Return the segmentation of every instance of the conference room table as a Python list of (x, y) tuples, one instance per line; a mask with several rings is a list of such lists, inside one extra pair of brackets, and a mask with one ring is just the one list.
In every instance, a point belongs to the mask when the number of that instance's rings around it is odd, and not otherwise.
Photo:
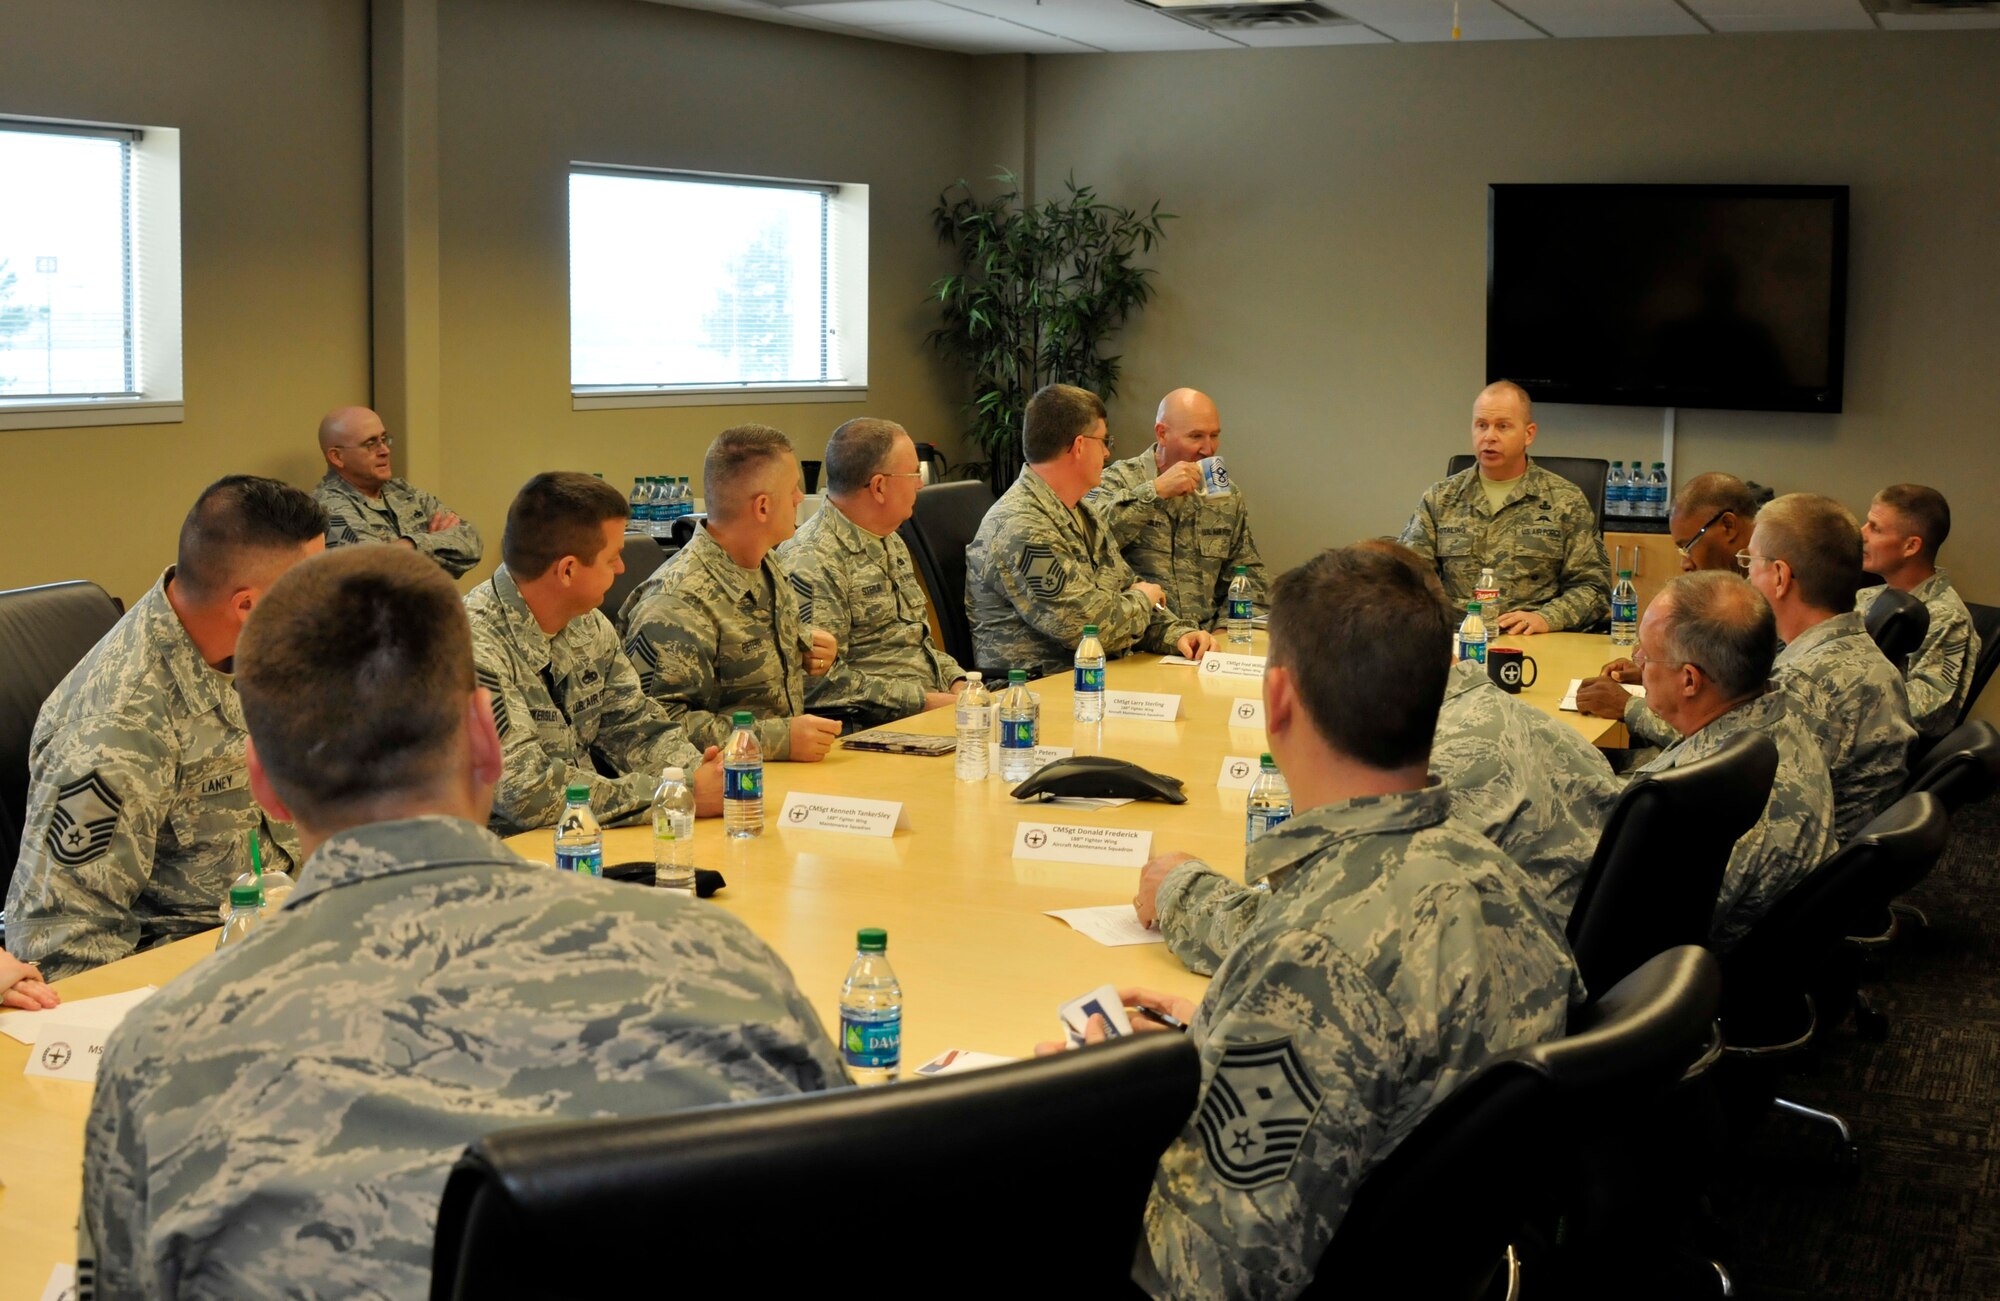
[[(1003, 781), (961, 782), (953, 758), (877, 753), (838, 747), (819, 764), (767, 764), (765, 832), (758, 838), (728, 840), (718, 819), (697, 824), (695, 862), (724, 874), (727, 885), (711, 902), (742, 920), (783, 958), (830, 1033), (837, 1028), (840, 986), (860, 927), (882, 927), (904, 995), (904, 1074), (949, 1048), (1025, 1058), (1039, 1041), (1061, 1038), (1057, 1006), (1102, 984), (1144, 986), (1198, 1000), (1206, 986), (1157, 943), (1109, 947), (1073, 930), (1046, 910), (1129, 904), (1139, 875), (1135, 868), (1014, 857), (1017, 824), (1027, 822), (1150, 830), (1150, 854), (1189, 851), (1229, 876), (1242, 879), (1246, 791), (1218, 786), (1226, 756), (1255, 761), (1265, 745), (1261, 727), (1233, 722), (1239, 702), (1259, 699), (1261, 683), (1142, 653), (1109, 663), (1107, 690), (1179, 695), (1177, 720), (1075, 723), (1068, 673), (1033, 683), (1041, 704), (1041, 744), (1125, 759), (1185, 782), (1186, 804), (1142, 802), (1095, 810), (1014, 801)], [(55, 1263), (73, 1260), (83, 1135), (92, 1089), (81, 1083), (23, 1076), (30, 1048), (0, 1035), (0, 1301), (38, 1297)], [(166, 983), (215, 950), (212, 931), (151, 950), (57, 983), (67, 1001)], [(1527, 649), (1540, 674), (1521, 699), (1554, 714), (1571, 678), (1590, 676), (1614, 652), (1602, 635), (1557, 634), (1495, 641)], [(792, 794), (900, 801), (909, 825), (886, 838), (794, 827), (780, 813)], [(606, 831), (604, 863), (651, 859), (650, 828), (621, 826)], [(1624, 745), (1623, 725), (1564, 712), (1559, 716), (1594, 744)], [(951, 735), (953, 712), (943, 708), (893, 724), (891, 731)], [(553, 864), (552, 834), (545, 830), (513, 837), (510, 846), (529, 859)], [(1262, 655), (1262, 632), (1245, 649)]]

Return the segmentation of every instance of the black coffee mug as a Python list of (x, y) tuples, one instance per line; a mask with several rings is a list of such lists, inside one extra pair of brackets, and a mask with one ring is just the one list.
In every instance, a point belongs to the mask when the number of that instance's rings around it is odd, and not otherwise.
[(819, 492), (819, 483), (823, 462), (819, 460), (801, 460), (799, 464), (804, 482), (804, 490), (809, 496)]
[(1524, 687), (1533, 686), (1538, 679), (1538, 667), (1534, 659), (1518, 648), (1489, 647), (1487, 654), (1487, 671), (1492, 681), (1503, 690), (1511, 694), (1519, 693)]

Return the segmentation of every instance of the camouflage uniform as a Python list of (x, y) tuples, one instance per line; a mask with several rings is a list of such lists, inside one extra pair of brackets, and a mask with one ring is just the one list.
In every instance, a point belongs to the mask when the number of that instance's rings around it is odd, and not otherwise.
[[(1912, 722), (1921, 736), (1936, 741), (1955, 728), (1967, 701), (1982, 645), (1966, 605), (1955, 591), (1945, 573), (1939, 570), (1908, 593), (1924, 604), (1930, 616), (1928, 633), (1903, 672)], [(1865, 617), (1887, 586), (1874, 586), (1857, 593), (1856, 611)]]
[(1915, 737), (1902, 678), (1869, 636), (1861, 615), (1851, 611), (1816, 624), (1784, 647), (1775, 660), (1772, 680), (1792, 695), (1820, 745), (1831, 773), (1836, 805), (1834, 832), (1838, 843), (1845, 844), (1894, 800), (1907, 777), (1908, 750)]
[(978, 663), (993, 670), (1023, 668), (1031, 679), (1068, 668), (1085, 625), (1096, 624), (1107, 655), (1115, 656), (1136, 648), (1171, 654), (1182, 636), (1198, 630), (1170, 607), (1156, 610), (1144, 594), (1129, 589), (1139, 579), (1114, 547), (1111, 529), (1094, 506), (1084, 503), (1068, 509), (1031, 467), (1023, 467), (1019, 478), (987, 513), (967, 551), (966, 599)]
[(1108, 522), (1121, 553), (1139, 577), (1163, 587), (1169, 608), (1208, 629), (1224, 626), (1227, 616), (1227, 593), (1236, 565), (1245, 566), (1254, 601), (1261, 610), (1269, 605), (1265, 570), (1249, 527), (1247, 505), (1240, 489), (1209, 497), (1193, 493), (1161, 500), (1153, 483), (1161, 472), (1154, 448), (1137, 456), (1113, 463), (1105, 469), (1100, 486), (1086, 495)]
[(923, 711), (925, 692), (947, 691), (965, 672), (929, 635), (925, 600), (905, 543), (895, 532), (880, 538), (853, 522), (829, 501), (780, 548), (781, 558), (799, 602), (801, 624), (830, 632), (839, 647), (839, 657), (826, 675), (806, 682), (808, 707), (860, 708), (899, 719)]
[(131, 1013), (109, 1040), (86, 1131), (83, 1214), (86, 1248), (95, 1244), (99, 1296), (425, 1296), (438, 1206), (449, 1170), (467, 1144), (495, 1130), (540, 1122), (637, 1115), (819, 1090), (845, 1082), (837, 1052), (782, 962), (740, 922), (706, 903), (530, 865), (473, 823), (433, 816), (368, 825), (336, 836), (316, 851), (286, 906), (238, 946), (205, 960)]
[(415, 488), (399, 476), (383, 483), (379, 499), (370, 499), (330, 470), (314, 488), (314, 497), (328, 513), (327, 548), (369, 541), (392, 543), (407, 538), (419, 553), (429, 556), (456, 579), (480, 563), (483, 547), (479, 533), (468, 520), (432, 533), (428, 522), (446, 508), (438, 498)]
[(1817, 868), (1838, 848), (1833, 826), (1834, 791), (1821, 750), (1789, 694), (1775, 689), (1718, 717), (1672, 746), (1637, 771), (1644, 773), (1660, 772), (1709, 757), (1740, 733), (1754, 729), (1770, 735), (1777, 747), (1779, 760), (1769, 801), (1759, 822), (1736, 842), (1725, 872), (1712, 923), (1711, 946), (1722, 950), (1734, 944), (1789, 890)]
[(1561, 1035), (1577, 974), (1562, 934), (1534, 899), (1521, 873), (1486, 840), (1447, 817), (1447, 792), (1435, 785), (1423, 791), (1360, 799), (1310, 810), (1261, 837), (1250, 849), (1250, 875), (1272, 881), (1272, 896), (1204, 996), (1189, 1034), (1201, 1053), (1205, 1087), (1198, 1110), (1162, 1158), (1145, 1216), (1149, 1255), (1138, 1271), (1149, 1291), (1177, 1297), (1288, 1297), (1302, 1290), (1361, 1182), (1437, 1103), (1494, 1053)]
[(1681, 739), (1679, 733), (1650, 707), (1643, 696), (1634, 696), (1628, 701), (1624, 713), (1624, 721), (1629, 737), (1636, 745), (1648, 745), (1663, 748), (1673, 745)]
[(1527, 471), (1512, 487), (1497, 513), (1489, 507), (1476, 465), (1431, 486), (1401, 536), (1401, 543), (1435, 562), (1449, 598), (1461, 608), (1473, 597), (1481, 567), (1493, 566), (1499, 587), (1501, 610), (1538, 612), (1554, 631), (1587, 628), (1608, 616), (1612, 574), (1596, 519), (1584, 495), (1574, 485), (1530, 461)]
[(577, 617), (552, 638), (542, 631), (505, 564), (465, 596), (478, 683), (488, 689), (502, 744), (503, 774), (489, 822), (502, 835), (553, 825), (560, 816), (568, 784), (588, 784), (594, 813), (608, 825), (646, 814), (664, 766), (696, 767), (701, 755), (658, 704), (646, 698), (608, 620), (597, 610)]
[[(1517, 865), (1557, 926), (1565, 925), (1607, 819), (1624, 786), (1603, 757), (1570, 727), (1495, 687), (1482, 666), (1463, 661), (1453, 667), (1435, 731), (1429, 771), (1446, 786), (1452, 819), (1483, 834)], [(1158, 895), (1159, 926), (1170, 949), (1191, 971), (1212, 973), (1253, 922), (1270, 895), (1241, 886), (1219, 874), (1185, 865), (1168, 874)]]
[(20, 856), (6, 900), (8, 946), (21, 959), (35, 962), (54, 981), (218, 924), (218, 909), (236, 875), (251, 870), (248, 837), (259, 834), (267, 866), (293, 867), (298, 844), (291, 825), (267, 820), (250, 792), (244, 762), (245, 723), (232, 679), (206, 665), (165, 595), (171, 568), (67, 675), (43, 705), (32, 734), (28, 759), (29, 784)]
[(744, 570), (701, 526), (688, 544), (628, 596), (618, 620), (625, 633), (624, 650), (639, 674), (644, 691), (686, 728), (696, 745), (724, 745), (732, 729), (731, 712), (742, 708), (756, 714), (755, 733), (766, 760), (789, 759), (790, 719), (807, 713), (804, 683), (811, 638), (784, 564), (775, 551), (766, 554), (756, 571)]

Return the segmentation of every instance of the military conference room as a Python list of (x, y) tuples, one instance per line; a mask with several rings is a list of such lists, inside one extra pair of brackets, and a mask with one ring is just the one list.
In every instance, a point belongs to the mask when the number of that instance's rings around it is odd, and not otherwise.
[(12, 0), (0, 27), (0, 628), (0, 1298), (587, 1298), (675, 1287), (753, 1294), (1229, 1297), (1943, 1299), (2000, 1297), (2000, 662), (1999, 349), (2000, 2), (1880, 0)]

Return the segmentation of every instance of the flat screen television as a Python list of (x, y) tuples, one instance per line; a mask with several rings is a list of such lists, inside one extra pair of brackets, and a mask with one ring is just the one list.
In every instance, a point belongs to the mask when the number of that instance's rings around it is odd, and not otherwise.
[(1537, 401), (1839, 413), (1842, 402), (1849, 193), (1846, 186), (1494, 184), (1489, 187), (1487, 359), (1488, 380), (1513, 379)]

